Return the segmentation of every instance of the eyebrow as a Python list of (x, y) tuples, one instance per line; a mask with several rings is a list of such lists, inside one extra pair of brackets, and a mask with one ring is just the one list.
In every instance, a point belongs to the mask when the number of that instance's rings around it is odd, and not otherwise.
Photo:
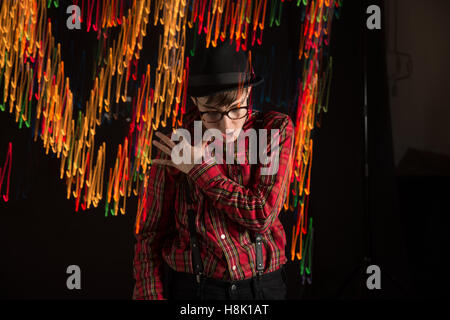
[[(218, 111), (220, 110), (212, 106), (203, 105), (202, 107), (216, 110), (217, 111)], [(237, 102), (230, 106), (231, 107), (235, 106), (239, 104), (239, 102)], [(241, 102), (242, 103), (245, 101)]]

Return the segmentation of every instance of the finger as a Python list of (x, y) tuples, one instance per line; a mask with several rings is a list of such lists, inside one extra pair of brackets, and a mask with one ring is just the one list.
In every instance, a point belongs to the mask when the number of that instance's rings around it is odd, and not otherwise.
[(171, 160), (159, 159), (152, 159), (152, 164), (164, 165), (168, 165), (173, 166), (173, 164)]
[(206, 144), (207, 145), (210, 141), (211, 143), (211, 139), (207, 140), (203, 140), (203, 139), (199, 141), (197, 142), (199, 143), (195, 143), (194, 146), (196, 148), (204, 148)]
[(216, 137), (214, 136), (211, 137), (211, 138), (205, 141), (202, 141), (202, 148), (204, 148), (209, 145), (213, 145), (215, 142)]
[(162, 133), (160, 132), (156, 132), (155, 134), (166, 144), (171, 147), (174, 147), (175, 145), (175, 143), (168, 137)]
[(152, 141), (155, 146), (165, 153), (170, 157), (171, 157), (171, 152), (173, 151), (166, 146), (159, 142), (155, 140)]

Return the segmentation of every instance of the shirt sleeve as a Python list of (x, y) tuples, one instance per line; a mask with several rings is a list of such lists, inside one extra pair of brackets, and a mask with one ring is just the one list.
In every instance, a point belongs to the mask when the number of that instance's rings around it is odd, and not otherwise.
[[(164, 239), (169, 229), (173, 215), (171, 208), (173, 208), (174, 188), (166, 188), (166, 183), (171, 177), (166, 166), (154, 164), (150, 168), (148, 174), (148, 182), (146, 192), (146, 198), (144, 209), (146, 216), (141, 215), (141, 226), (139, 232), (135, 236), (137, 241), (134, 248), (134, 252), (133, 269), (135, 281), (135, 285), (133, 293), (133, 300), (160, 300), (164, 299), (163, 295), (162, 272), (162, 250)], [(161, 152), (158, 148), (156, 158), (169, 159), (164, 153), (161, 157)]]
[(187, 173), (212, 201), (214, 206), (225, 213), (230, 219), (251, 230), (263, 233), (267, 231), (280, 213), (286, 197), (293, 157), (293, 142), (294, 132), (292, 120), (287, 116), (285, 117), (277, 118), (264, 127), (268, 129), (267, 155), (271, 148), (270, 129), (279, 129), (279, 145), (278, 170), (270, 175), (261, 175), (261, 169), (270, 167), (270, 163), (264, 164), (258, 163), (254, 182), (251, 187), (245, 187), (224, 175), (213, 158), (196, 165)]

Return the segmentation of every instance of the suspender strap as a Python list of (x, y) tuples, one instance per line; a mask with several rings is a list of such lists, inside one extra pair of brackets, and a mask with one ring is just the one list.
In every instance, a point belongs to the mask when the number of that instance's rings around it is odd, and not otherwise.
[[(263, 239), (261, 234), (257, 233), (256, 236), (255, 240), (256, 244), (255, 243), (256, 255), (256, 267), (257, 275), (260, 276), (263, 274), (264, 268), (263, 253), (262, 248), (263, 244), (262, 239)], [(263, 112), (258, 112), (255, 121), (255, 126), (256, 130), (263, 128)], [(257, 156), (259, 159), (259, 132), (256, 133), (257, 139)]]
[(260, 234), (256, 234), (256, 268), (258, 276), (262, 275), (263, 274), (264, 266), (263, 256), (262, 245), (263, 245), (262, 240), (262, 235)]
[[(194, 272), (196, 276), (197, 283), (200, 283), (200, 280), (203, 273), (203, 264), (201, 258), (195, 226), (195, 222), (196, 212), (192, 209), (188, 209), (187, 212), (190, 237), (191, 250), (192, 254), (191, 256), (192, 262), (192, 267)], [(187, 192), (187, 196), (186, 194), (188, 204), (193, 204), (191, 193), (188, 181), (186, 179)]]

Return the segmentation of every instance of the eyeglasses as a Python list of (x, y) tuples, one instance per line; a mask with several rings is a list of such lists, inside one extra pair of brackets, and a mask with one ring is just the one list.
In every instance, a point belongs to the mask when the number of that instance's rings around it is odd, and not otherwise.
[(224, 112), (214, 111), (210, 111), (200, 112), (201, 116), (206, 122), (211, 123), (219, 122), (223, 117), (225, 115), (226, 115), (232, 120), (238, 120), (243, 118), (247, 116), (248, 112), (248, 108), (249, 107), (245, 106), (244, 107), (240, 107), (229, 110)]

